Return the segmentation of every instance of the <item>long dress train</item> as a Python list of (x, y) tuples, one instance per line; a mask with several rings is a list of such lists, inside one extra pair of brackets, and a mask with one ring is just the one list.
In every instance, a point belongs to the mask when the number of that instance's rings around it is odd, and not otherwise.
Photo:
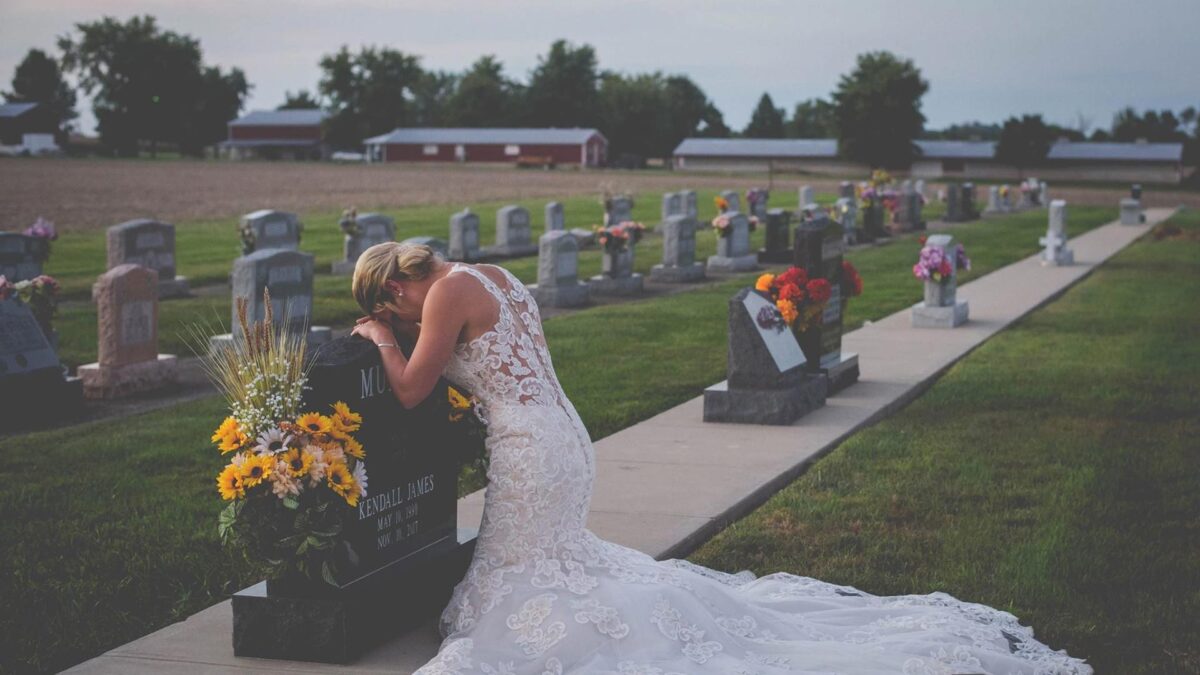
[(725, 574), (678, 560), (662, 561), (598, 538), (585, 528), (595, 471), (592, 441), (558, 383), (545, 342), (537, 306), (526, 288), (507, 271), (502, 286), (474, 267), (456, 264), (452, 272), (473, 275), (498, 302), (499, 318), (493, 330), (457, 347), (445, 374), (479, 397), (488, 425), (490, 462), (482, 523), (474, 559), (442, 616), (443, 643), (437, 656), (418, 671), (421, 675), (611, 673), (619, 675), (837, 673), (1092, 673), (1087, 664), (1044, 646), (1009, 613), (939, 594), (884, 597), (791, 574)]

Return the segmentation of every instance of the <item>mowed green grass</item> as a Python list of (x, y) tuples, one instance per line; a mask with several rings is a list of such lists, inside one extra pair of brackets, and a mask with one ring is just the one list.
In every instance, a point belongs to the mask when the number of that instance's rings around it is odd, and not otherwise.
[[(249, 567), (218, 547), (215, 516), (221, 507), (213, 480), (222, 463), (207, 438), (225, 413), (218, 399), (211, 398), (133, 417), (0, 440), (0, 545), (10, 573), (0, 577), (0, 667), (46, 671), (63, 668), (196, 612), (255, 580)], [(547, 320), (546, 333), (560, 379), (594, 438), (600, 438), (698, 395), (702, 388), (725, 377), (727, 300), (739, 287), (753, 282), (752, 274), (667, 297), (596, 308)], [(883, 246), (854, 251), (850, 256), (865, 277), (865, 294), (850, 303), (847, 318), (849, 328), (907, 307), (921, 297), (921, 285), (910, 274), (919, 244), (911, 235)], [(1045, 212), (1031, 212), (1002, 219), (965, 224), (955, 230), (976, 259), (972, 277), (1032, 253), (1045, 226)], [(1114, 219), (1114, 209), (1076, 209), (1071, 213), (1073, 233)], [(342, 310), (331, 293), (317, 311), (343, 311), (347, 321), (355, 315), (348, 300)]]
[(748, 517), (732, 525), (692, 556), (693, 562), (730, 571), (749, 569), (761, 574), (782, 570), (887, 595), (940, 591), (1012, 612), (1049, 645), (1088, 659), (1100, 673), (1200, 672), (1200, 387), (1200, 212), (1190, 211), (1173, 219), (1191, 238), (1145, 239), (1120, 254), (1063, 297), (981, 346), (903, 412), (849, 439)]

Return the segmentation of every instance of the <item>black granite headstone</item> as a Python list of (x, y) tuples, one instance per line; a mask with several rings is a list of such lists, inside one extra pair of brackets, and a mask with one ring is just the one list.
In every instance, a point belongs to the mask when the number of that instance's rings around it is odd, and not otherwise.
[(11, 298), (0, 302), (0, 412), (0, 429), (11, 430), (60, 422), (77, 414), (82, 408), (82, 386), (78, 378), (67, 378), (56, 354), (28, 306), (19, 300)]
[(758, 254), (759, 263), (786, 263), (791, 259), (790, 230), (791, 212), (784, 209), (771, 209), (766, 212), (765, 225), (765, 244)]
[(843, 311), (842, 265), (845, 246), (841, 227), (832, 222), (823, 213), (797, 228), (793, 265), (805, 270), (810, 279), (822, 278), (829, 282), (832, 293), (820, 320), (796, 336), (805, 354), (810, 372), (823, 374), (830, 379), (830, 393), (841, 389), (857, 380), (859, 373), (857, 355), (842, 353)]

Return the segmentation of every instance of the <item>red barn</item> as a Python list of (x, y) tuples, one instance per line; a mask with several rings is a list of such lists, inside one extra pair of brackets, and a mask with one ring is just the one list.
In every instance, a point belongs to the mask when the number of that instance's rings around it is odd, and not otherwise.
[(453, 162), (483, 162), (519, 164), (601, 166), (607, 161), (607, 140), (597, 129), (563, 128), (398, 128), (389, 133), (364, 140), (368, 160), (378, 162), (408, 161)]
[(253, 111), (228, 123), (228, 139), (220, 145), (232, 159), (322, 159), (328, 155), (328, 149), (323, 140), (322, 124), (326, 113), (317, 109), (292, 109), (294, 110)]

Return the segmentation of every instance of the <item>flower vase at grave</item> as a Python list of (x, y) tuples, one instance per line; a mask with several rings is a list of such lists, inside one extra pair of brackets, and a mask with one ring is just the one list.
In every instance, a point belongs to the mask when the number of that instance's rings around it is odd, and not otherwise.
[(958, 248), (951, 235), (939, 234), (930, 236), (926, 241), (925, 249), (933, 249), (936, 254), (939, 250), (942, 258), (950, 261), (949, 267), (950, 273), (941, 279), (929, 278), (924, 279), (924, 301), (912, 307), (912, 326), (916, 328), (954, 328), (966, 322), (969, 314), (969, 305), (964, 301), (958, 301), (956, 296), (957, 286)]
[(633, 249), (630, 247), (613, 252), (606, 252), (603, 257), (602, 262), (602, 274), (613, 279), (630, 277), (633, 273), (634, 253)]

